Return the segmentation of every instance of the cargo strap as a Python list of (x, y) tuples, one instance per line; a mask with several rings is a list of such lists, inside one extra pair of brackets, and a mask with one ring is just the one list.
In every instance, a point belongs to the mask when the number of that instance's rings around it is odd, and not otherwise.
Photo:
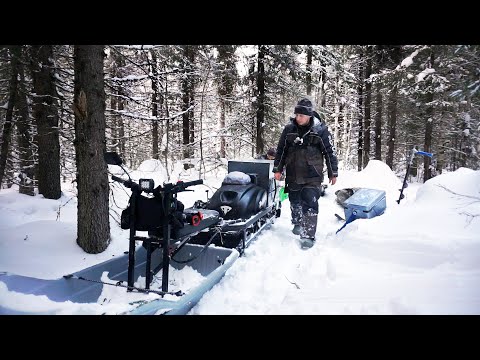
[(352, 212), (352, 214), (350, 216), (345, 222), (341, 228), (336, 231), (336, 234), (342, 230), (346, 225), (352, 222), (357, 219), (356, 214)]
[(190, 262), (194, 260), (204, 252), (211, 243), (216, 236), (219, 234), (222, 242), (222, 236), (220, 228), (216, 228), (216, 231), (210, 238), (198, 254), (186, 260), (182, 261), (174, 259), (173, 257), (181, 248), (185, 244), (181, 244), (171, 255), (171, 260), (179, 264), (184, 264)]
[(62, 276), (66, 279), (72, 279), (70, 278), (98, 283), (115, 286), (124, 287), (130, 290), (136, 290), (140, 292), (149, 293), (155, 293), (162, 296), (168, 294), (170, 295), (181, 296), (185, 294), (180, 290), (175, 292), (167, 292), (156, 290), (140, 288), (132, 286), (127, 286), (121, 283), (124, 281), (118, 281), (118, 282), (114, 284), (96, 280), (88, 279), (81, 276), (77, 276), (72, 274)]

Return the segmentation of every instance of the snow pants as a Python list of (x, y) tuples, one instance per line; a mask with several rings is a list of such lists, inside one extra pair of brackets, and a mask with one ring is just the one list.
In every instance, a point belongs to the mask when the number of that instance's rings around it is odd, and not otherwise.
[(289, 196), (292, 218), (292, 223), (295, 225), (300, 225), (302, 228), (301, 236), (304, 237), (314, 238), (316, 233), (318, 214), (318, 202), (321, 192), (319, 186), (311, 185), (307, 185), (303, 186), (295, 186), (289, 187)]

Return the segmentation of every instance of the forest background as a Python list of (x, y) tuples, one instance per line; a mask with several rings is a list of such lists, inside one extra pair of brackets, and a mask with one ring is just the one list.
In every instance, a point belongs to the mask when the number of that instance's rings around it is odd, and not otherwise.
[(118, 151), (128, 169), (136, 169), (146, 159), (157, 159), (165, 167), (169, 181), (176, 181), (185, 172), (198, 172), (199, 179), (226, 165), (228, 160), (255, 156), (276, 145), (280, 134), (300, 97), (309, 97), (328, 126), (334, 138), (341, 170), (364, 169), (371, 159), (382, 160), (400, 177), (404, 172), (412, 148), (434, 153), (434, 158), (415, 158), (411, 176), (421, 182), (442, 173), (464, 167), (478, 170), (480, 166), (480, 45), (126, 45), (0, 45), (0, 185), (6, 189), (17, 183), (20, 193), (35, 196), (40, 194), (49, 199), (60, 199), (62, 183), (75, 184), (78, 198), (78, 220), (77, 243), (88, 253), (101, 253), (109, 245), (110, 215), (119, 223), (119, 215), (109, 211), (109, 188), (107, 167), (103, 158), (104, 151)]

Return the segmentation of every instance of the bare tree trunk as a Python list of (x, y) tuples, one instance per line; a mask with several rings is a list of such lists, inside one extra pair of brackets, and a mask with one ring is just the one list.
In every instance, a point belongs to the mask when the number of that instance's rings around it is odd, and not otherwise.
[[(113, 95), (111, 100), (112, 106), (112, 110), (118, 110), (113, 112), (113, 123), (112, 136), (115, 140), (114, 145), (114, 150), (125, 160), (126, 152), (125, 125), (123, 120), (122, 113), (124, 109), (125, 102), (124, 95), (124, 91), (121, 84), (118, 84), (115, 88), (114, 93), (117, 95)], [(123, 78), (125, 74), (125, 58), (120, 54), (115, 52), (112, 54), (113, 62), (113, 73), (115, 77)]]
[(345, 114), (345, 116), (343, 116), (343, 133), (342, 135), (344, 147), (344, 153), (343, 160), (344, 158), (344, 163), (348, 165), (351, 163), (349, 161), (351, 148), (350, 142), (352, 129), (353, 119), (354, 121), (353, 114), (352, 114), (350, 120), (348, 114)]
[(99, 253), (104, 251), (110, 243), (109, 208), (109, 188), (106, 163), (104, 159), (104, 154), (106, 149), (105, 130), (105, 98), (103, 69), (104, 45), (75, 45), (74, 50), (74, 67), (75, 71), (74, 84), (75, 143), (76, 153), (78, 198), (77, 243), (86, 253)]
[(446, 148), (449, 144), (449, 140), (445, 140), (444, 136), (446, 135), (442, 132), (437, 142), (437, 149), (436, 154), (437, 158), (436, 165), (436, 174), (442, 174), (443, 170), (445, 166), (446, 159), (445, 150)]
[[(378, 81), (375, 87), (376, 94), (375, 99), (375, 105), (376, 109), (375, 116), (375, 159), (382, 161), (382, 113), (383, 105), (382, 86), (382, 82)], [(383, 63), (382, 46), (378, 45), (380, 46), (375, 46), (376, 55), (375, 58), (375, 72), (380, 73)]]
[(117, 149), (118, 139), (118, 131), (117, 116), (116, 112), (117, 108), (117, 101), (116, 96), (112, 94), (110, 97), (110, 108), (112, 112), (112, 119), (110, 135), (111, 137), (111, 143), (110, 145), (112, 149)]
[(376, 95), (375, 104), (376, 108), (375, 119), (375, 159), (382, 161), (382, 115), (383, 101), (380, 81), (376, 87)]
[(33, 83), (33, 90), (35, 94), (33, 101), (33, 114), (36, 120), (37, 126), (38, 158), (38, 190), (45, 198), (52, 199), (58, 199), (61, 195), (60, 170), (60, 155), (58, 107), (56, 96), (56, 92), (52, 59), (53, 59), (53, 49), (52, 45), (35, 45), (31, 47), (32, 54), (31, 59)]
[[(226, 158), (226, 141), (225, 137), (226, 115), (230, 107), (227, 102), (227, 97), (231, 97), (237, 80), (237, 74), (235, 56), (235, 51), (238, 45), (219, 45), (215, 46), (218, 52), (217, 60), (218, 62), (218, 70), (216, 78), (217, 84), (217, 90), (220, 100), (220, 121), (219, 125), (220, 129), (220, 148), (219, 157)], [(230, 148), (235, 150), (234, 143)]]
[[(161, 149), (163, 145), (163, 136), (165, 132), (165, 124), (162, 120), (162, 122), (158, 123), (158, 136), (157, 134), (158, 142), (158, 152), (159, 150), (158, 158), (160, 161), (162, 153)], [(159, 116), (161, 117), (165, 114), (164, 107), (164, 97), (161, 89), (159, 89), (158, 97), (159, 109)], [(160, 81), (159, 84), (161, 86)]]
[(358, 171), (361, 171), (363, 167), (362, 165), (363, 155), (363, 93), (364, 73), (363, 60), (364, 56), (362, 46), (360, 46), (358, 78), (357, 94), (358, 96), (358, 136), (357, 159), (357, 167)]
[[(184, 148), (183, 155), (184, 159), (190, 158), (193, 154), (193, 150), (190, 144), (194, 142), (194, 124), (193, 120), (194, 116), (193, 106), (194, 102), (194, 83), (193, 74), (189, 73), (193, 68), (195, 53), (193, 47), (189, 45), (183, 46), (184, 52), (184, 76), (182, 80), (182, 126), (183, 142)], [(189, 164), (184, 164), (185, 168), (189, 168)]]
[[(392, 82), (392, 86), (388, 101), (387, 111), (388, 113), (388, 124), (389, 134), (387, 142), (387, 146), (388, 148), (387, 152), (386, 163), (392, 170), (394, 169), (393, 164), (395, 148), (396, 134), (397, 112), (398, 79), (398, 75), (394, 74)], [(393, 69), (399, 64), (401, 55), (401, 50), (400, 46), (393, 46), (390, 51)]]
[(11, 161), (7, 161), (7, 165), (6, 170), (7, 176), (4, 183), (9, 189), (13, 186), (13, 178), (14, 176), (13, 165)]
[[(432, 141), (434, 108), (433, 106), (434, 94), (433, 84), (431, 76), (429, 76), (427, 87), (426, 99), (426, 108), (425, 112), (426, 118), (426, 123), (424, 145), (424, 151), (431, 152), (432, 145)], [(431, 158), (427, 156), (424, 156), (424, 182), (428, 180), (432, 177), (432, 171), (430, 166), (431, 162)], [(428, 68), (433, 68), (434, 64), (434, 53), (432, 48), (430, 48), (431, 52), (428, 64)]]
[(320, 60), (320, 67), (321, 65), (320, 74), (320, 87), (321, 93), (320, 97), (321, 101), (321, 108), (325, 108), (326, 106), (326, 101), (325, 86), (327, 79), (327, 74), (325, 69), (326, 67), (325, 61), (322, 56)]
[(266, 77), (264, 64), (265, 58), (266, 49), (264, 45), (260, 45), (258, 53), (257, 72), (257, 87), (258, 93), (257, 100), (256, 123), (256, 153), (259, 154), (264, 152), (264, 135), (263, 128), (265, 120), (265, 102), (266, 98), (265, 89), (265, 77)]
[(117, 109), (119, 113), (116, 117), (117, 129), (118, 139), (117, 146), (118, 152), (122, 158), (126, 155), (126, 150), (125, 125), (123, 120), (122, 113), (124, 109), (124, 103), (125, 101), (121, 96), (123, 92), (120, 88), (118, 91), (118, 95), (121, 95), (118, 97), (117, 104)]
[(152, 157), (155, 159), (159, 159), (159, 154), (158, 123), (158, 92), (159, 94), (158, 87), (158, 68), (156, 55), (153, 49), (150, 53), (152, 57), (151, 70), (153, 77), (151, 81), (152, 85), (152, 117), (155, 118), (152, 122)]
[[(168, 75), (166, 75), (165, 78), (164, 86), (162, 86), (163, 92), (161, 97), (164, 107), (166, 120), (165, 127), (165, 149), (162, 153), (164, 159), (164, 163), (167, 174), (167, 179), (169, 176), (168, 159), (168, 155), (170, 139), (170, 121), (169, 117), (170, 117), (169, 105), (167, 100), (169, 97), (168, 90), (169, 92), (168, 83)], [(165, 70), (166, 65), (162, 63), (162, 69)]]
[[(225, 117), (226, 109), (225, 103), (224, 101), (220, 101), (220, 127), (221, 131), (225, 131)], [(225, 159), (226, 155), (226, 151), (225, 147), (226, 143), (224, 134), (222, 132), (222, 136), (220, 138), (220, 157)]]
[(341, 154), (343, 151), (343, 145), (344, 145), (342, 141), (341, 142), (339, 137), (340, 131), (340, 115), (341, 117), (340, 110), (340, 106), (339, 102), (341, 100), (337, 99), (335, 104), (334, 121), (334, 141), (336, 145), (337, 143), (337, 149)]
[(312, 91), (312, 65), (313, 49), (311, 45), (307, 45), (307, 54), (306, 75), (306, 87), (307, 95), (310, 96)]
[(371, 138), (370, 140), (371, 122), (371, 99), (372, 85), (370, 80), (370, 76), (372, 72), (372, 50), (370, 46), (367, 46), (366, 60), (365, 79), (365, 106), (364, 129), (364, 134), (363, 157), (363, 167), (366, 167), (368, 164), (370, 156), (370, 146)]
[[(256, 111), (256, 100), (251, 100), (252, 99), (258, 99), (258, 90), (256, 86), (255, 65), (254, 61), (251, 60), (249, 64), (248, 74), (248, 78), (251, 84), (252, 92), (250, 98), (252, 106), (253, 110)], [(254, 157), (255, 155), (256, 148), (253, 144), (255, 143), (256, 123), (256, 119), (252, 117), (250, 125), (252, 130), (250, 131), (251, 137), (251, 156)]]
[(8, 104), (3, 127), (2, 140), (0, 151), (0, 189), (3, 180), (6, 168), (7, 160), (13, 127), (13, 121), (14, 123), (13, 115), (14, 105), (16, 101), (18, 82), (18, 71), (20, 51), (20, 46), (12, 46), (10, 49), (10, 53), (11, 75), (9, 87), (9, 95)]
[(205, 178), (206, 171), (203, 154), (203, 130), (202, 126), (203, 122), (203, 116), (204, 100), (207, 86), (211, 69), (210, 63), (206, 74), (205, 77), (201, 94), (201, 99), (200, 101), (201, 103), (199, 120), (199, 124), (200, 130), (199, 128), (200, 148), (200, 160), (199, 173), (199, 177), (202, 177), (202, 165), (204, 170), (203, 175)]
[[(155, 159), (159, 159), (159, 155), (158, 138), (158, 121), (153, 120), (152, 123), (152, 158)], [(152, 116), (155, 111), (156, 110), (152, 110)]]
[(472, 152), (472, 145), (470, 140), (471, 128), (471, 119), (470, 115), (471, 107), (471, 101), (470, 97), (467, 97), (465, 103), (462, 107), (463, 111), (461, 112), (462, 124), (461, 122), (462, 130), (460, 144), (459, 142), (461, 154), (459, 157), (460, 165), (462, 167), (468, 167), (468, 163), (469, 157)]
[[(452, 163), (451, 171), (455, 171), (458, 167), (457, 166), (457, 161), (459, 161), (457, 155), (458, 154), (457, 151), (453, 151), (452, 154), (451, 165)], [(459, 147), (458, 135), (456, 134), (454, 134), (453, 139), (453, 147), (454, 149), (458, 149)]]
[[(335, 109), (334, 118), (335, 122), (334, 129), (334, 141), (336, 145), (339, 157), (340, 156), (345, 153), (347, 144), (346, 142), (346, 137), (345, 128), (347, 121), (346, 117), (344, 115), (344, 104), (342, 101), (341, 90), (339, 80), (339, 74), (336, 74), (335, 85)], [(342, 132), (340, 131), (343, 124), (344, 131)], [(340, 138), (340, 133), (342, 135)]]
[(19, 118), (16, 123), (18, 131), (18, 140), (20, 163), (20, 174), (19, 193), (34, 196), (34, 162), (32, 150), (33, 146), (30, 131), (31, 122), (30, 119), (26, 92), (24, 68), (21, 60), (18, 65), (19, 77), (20, 79), (17, 90), (16, 104), (15, 106), (18, 110), (19, 114)]
[(391, 90), (388, 101), (388, 124), (389, 134), (387, 142), (387, 147), (388, 147), (386, 159), (386, 163), (393, 171), (393, 163), (395, 147), (396, 133), (397, 108), (397, 100), (398, 86), (395, 78), (394, 84)]

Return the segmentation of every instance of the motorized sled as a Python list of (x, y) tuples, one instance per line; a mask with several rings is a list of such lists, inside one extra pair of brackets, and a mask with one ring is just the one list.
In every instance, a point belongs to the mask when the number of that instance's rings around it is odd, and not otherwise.
[[(279, 197), (280, 188), (274, 178), (273, 169), (273, 160), (232, 161), (228, 161), (228, 173), (224, 179), (221, 186), (207, 202), (197, 201), (193, 209), (217, 211), (222, 220), (219, 225), (220, 233), (213, 241), (214, 245), (230, 248), (235, 248), (242, 254), (251, 241), (265, 228), (274, 223), (275, 219), (281, 215), (281, 203)], [(205, 244), (211, 239), (211, 234), (207, 231), (203, 231), (192, 237), (190, 243)]]
[[(102, 303), (101, 297), (105, 285), (123, 287), (128, 292), (144, 294), (158, 294), (156, 298), (149, 297), (131, 302), (126, 301), (124, 308), (120, 313), (133, 314), (185, 314), (199, 301), (201, 297), (217, 283), (240, 255), (236, 250), (222, 247), (209, 247), (213, 239), (221, 234), (218, 225), (222, 222), (218, 212), (212, 209), (185, 209), (182, 203), (176, 199), (178, 193), (184, 191), (190, 186), (201, 184), (203, 180), (163, 184), (155, 188), (153, 179), (141, 179), (137, 182), (133, 181), (122, 166), (122, 161), (116, 153), (106, 153), (105, 158), (108, 164), (121, 166), (128, 177), (128, 181), (112, 174), (112, 180), (120, 183), (131, 191), (128, 207), (122, 212), (121, 227), (129, 231), (129, 253), (71, 274), (66, 274), (61, 279), (48, 280), (18, 275), (0, 271), (0, 281), (4, 283), (10, 291), (39, 296), (44, 295), (53, 302), (68, 302), (95, 305)], [(197, 285), (187, 289), (170, 290), (170, 269), (182, 270), (187, 266), (199, 273), (202, 279)], [(56, 313), (54, 309), (38, 311), (26, 311), (16, 308), (14, 303), (10, 306), (0, 303), (0, 314), (49, 314)], [(208, 240), (202, 245), (188, 243), (192, 236), (202, 231), (208, 231)], [(148, 236), (137, 236), (138, 231), (148, 232)], [(157, 288), (161, 280), (161, 289)]]

